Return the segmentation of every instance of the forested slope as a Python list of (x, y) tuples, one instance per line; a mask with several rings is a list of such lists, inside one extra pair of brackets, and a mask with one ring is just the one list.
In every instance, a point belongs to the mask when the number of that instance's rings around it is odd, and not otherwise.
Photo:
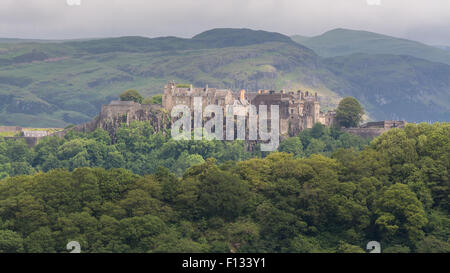
[[(405, 129), (393, 129), (373, 140), (369, 146), (362, 147), (357, 140), (347, 149), (339, 149), (336, 144), (329, 156), (311, 153), (297, 145), (299, 141), (306, 148), (316, 141), (315, 147), (331, 139), (345, 143), (337, 134), (319, 127), (281, 144), (280, 149), (291, 153), (272, 153), (264, 157), (256, 157), (242, 161), (223, 161), (220, 165), (216, 159), (207, 159), (191, 166), (180, 177), (163, 168), (157, 168), (153, 174), (138, 175), (123, 168), (108, 169), (87, 167), (71, 169), (87, 158), (99, 158), (101, 142), (107, 141), (107, 136), (99, 131), (88, 137), (69, 135), (66, 140), (49, 139), (31, 152), (23, 146), (0, 143), (0, 161), (20, 161), (29, 157), (37, 161), (54, 156), (51, 162), (36, 164), (49, 171), (11, 177), (0, 180), (0, 252), (65, 252), (66, 243), (73, 240), (80, 241), (83, 252), (362, 252), (368, 241), (376, 240), (381, 242), (382, 252), (449, 252), (449, 209), (450, 123), (408, 124)], [(122, 148), (155, 150), (159, 145), (149, 146), (145, 136), (124, 131), (124, 142), (118, 143)], [(52, 165), (70, 155), (74, 160), (60, 166), (68, 169), (53, 169)], [(197, 147), (199, 155), (210, 147)], [(160, 141), (156, 135), (151, 144)], [(127, 144), (126, 139), (135, 141)], [(82, 147), (88, 147), (86, 153)]]

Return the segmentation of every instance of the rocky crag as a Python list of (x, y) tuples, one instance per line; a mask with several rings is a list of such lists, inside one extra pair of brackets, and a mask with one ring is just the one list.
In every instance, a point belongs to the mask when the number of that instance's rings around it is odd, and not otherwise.
[(163, 132), (170, 127), (170, 117), (167, 111), (159, 105), (151, 104), (153, 105), (147, 105), (138, 103), (131, 101), (112, 101), (109, 105), (102, 105), (100, 114), (90, 122), (74, 126), (75, 127), (68, 128), (63, 131), (53, 134), (61, 137), (68, 133), (71, 130), (84, 133), (91, 132), (98, 128), (101, 128), (109, 133), (114, 142), (116, 138), (115, 136), (117, 131), (122, 124), (129, 124), (133, 121), (148, 121), (152, 125), (156, 132)]

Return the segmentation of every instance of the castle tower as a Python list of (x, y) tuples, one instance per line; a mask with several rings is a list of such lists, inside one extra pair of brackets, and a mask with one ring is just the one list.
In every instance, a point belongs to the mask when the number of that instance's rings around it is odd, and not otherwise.
[(240, 92), (240, 101), (243, 102), (244, 102), (245, 98), (245, 94), (246, 90), (244, 89), (243, 88)]
[(171, 110), (173, 107), (173, 92), (175, 89), (176, 85), (174, 82), (170, 82), (165, 86), (164, 93), (162, 97), (162, 104), (163, 108)]
[[(316, 100), (314, 102), (314, 111), (313, 109), (314, 117), (314, 121), (313, 119), (314, 124), (320, 122), (320, 103)], [(316, 94), (316, 98), (317, 100), (317, 92)]]
[(317, 92), (315, 92), (314, 99), (314, 123), (316, 123), (320, 122), (320, 104), (318, 100), (318, 96)]

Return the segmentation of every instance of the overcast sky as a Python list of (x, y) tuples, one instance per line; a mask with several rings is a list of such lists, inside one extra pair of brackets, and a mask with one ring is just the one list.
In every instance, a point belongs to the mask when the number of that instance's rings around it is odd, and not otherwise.
[[(278, 32), (289, 35), (297, 34), (311, 36), (336, 28), (361, 29), (438, 45), (450, 45), (450, 0), (0, 0), (0, 37), (56, 39), (127, 36), (138, 35), (150, 37), (165, 36), (189, 37), (209, 29), (222, 27), (259, 29)], [(81, 5), (76, 5), (76, 1), (81, 1)]]

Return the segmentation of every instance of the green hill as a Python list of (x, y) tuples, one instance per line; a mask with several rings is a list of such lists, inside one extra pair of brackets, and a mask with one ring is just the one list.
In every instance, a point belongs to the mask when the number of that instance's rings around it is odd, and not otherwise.
[(414, 121), (421, 121), (448, 120), (450, 116), (450, 66), (445, 64), (432, 62), (409, 56), (354, 54), (352, 55), (323, 59), (323, 64), (339, 78), (350, 84), (331, 89), (336, 90), (342, 95), (355, 97), (359, 99), (370, 113), (379, 119), (396, 119)]
[(248, 29), (215, 29), (209, 30), (195, 36), (191, 39), (186, 39), (174, 37), (169, 37), (149, 38), (132, 36), (128, 37), (112, 38), (91, 40), (70, 42), (69, 45), (79, 50), (94, 54), (98, 54), (112, 52), (153, 52), (162, 51), (167, 52), (181, 50), (189, 50), (215, 48), (238, 47), (265, 43), (270, 42), (278, 42), (295, 44), (289, 37), (281, 34), (263, 31), (256, 31)]
[(39, 127), (63, 127), (71, 123), (76, 124), (90, 120), (99, 113), (101, 105), (117, 98), (126, 89), (135, 88), (145, 96), (161, 93), (165, 84), (170, 80), (202, 86), (207, 84), (211, 87), (254, 90), (261, 89), (300, 89), (319, 92), (323, 97), (323, 109), (334, 108), (341, 96), (352, 95), (361, 100), (373, 119), (399, 117), (411, 121), (434, 120), (448, 120), (450, 106), (449, 91), (450, 66), (410, 57), (385, 56), (381, 58), (356, 55), (324, 59), (308, 48), (298, 44), (282, 34), (244, 29), (214, 29), (188, 39), (173, 37), (150, 38), (140, 37), (128, 37), (75, 41), (40, 43), (32, 42), (0, 43), (0, 124)]
[(297, 35), (293, 35), (292, 37), (291, 35), (291, 39), (296, 42), (301, 44), (306, 41), (312, 38), (308, 36)]
[(216, 48), (242, 46), (246, 46), (255, 44), (259, 44), (268, 42), (272, 42), (293, 43), (292, 39), (287, 36), (278, 33), (262, 31), (258, 31), (247, 29), (234, 29), (225, 28), (221, 29), (215, 29), (204, 32), (193, 37), (191, 41), (203, 44), (205, 47)]
[(408, 55), (428, 60), (450, 64), (450, 52), (445, 50), (414, 41), (379, 34), (371, 32), (345, 29), (335, 29), (318, 36), (307, 38), (300, 36), (292, 36), (293, 40), (312, 49), (318, 54), (325, 57), (348, 55), (356, 53), (379, 54)]
[(450, 46), (435, 46), (435, 47), (448, 51), (450, 51)]

